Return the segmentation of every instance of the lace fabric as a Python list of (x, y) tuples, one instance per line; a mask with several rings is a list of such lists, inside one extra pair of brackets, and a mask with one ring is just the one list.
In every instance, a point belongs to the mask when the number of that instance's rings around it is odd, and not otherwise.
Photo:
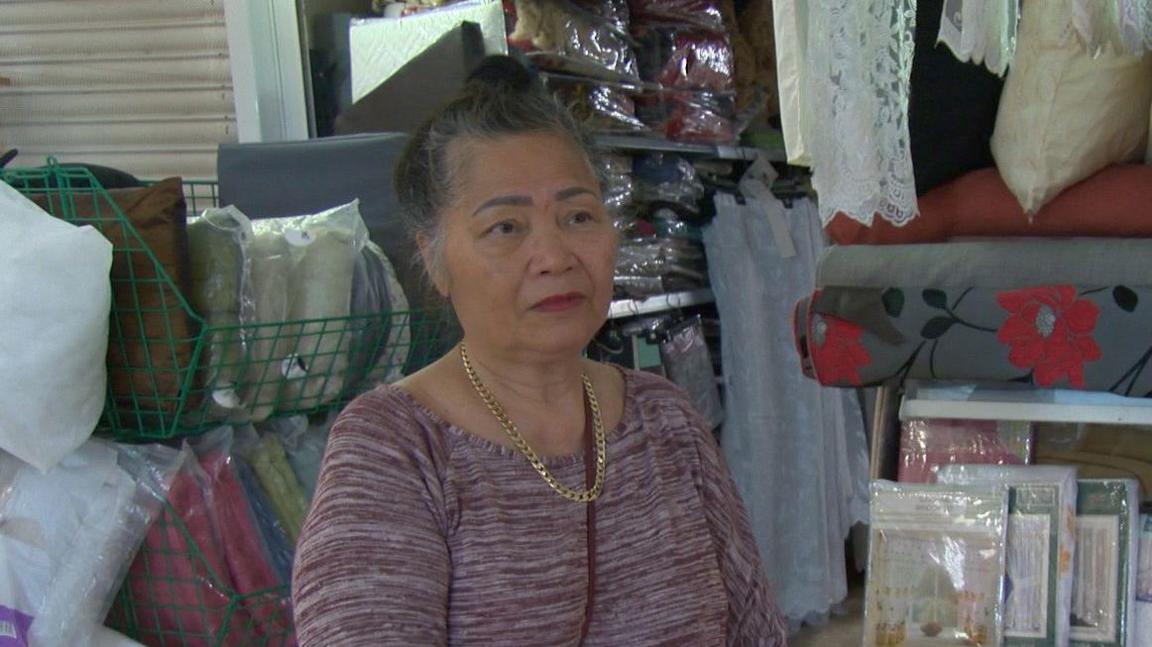
[(1014, 56), (1019, 18), (1019, 0), (944, 0), (938, 42), (946, 45), (959, 60), (983, 65), (998, 76), (1003, 76)]
[(1152, 0), (1072, 0), (1071, 24), (1080, 41), (1091, 54), (1096, 55), (1105, 47), (1110, 47), (1116, 52), (1140, 56), (1152, 50)]
[(811, 154), (814, 187), (820, 196), (819, 215), (825, 225), (839, 212), (869, 226), (875, 214), (899, 227), (918, 215), (907, 116), (911, 66), (914, 48), (915, 0), (823, 0), (808, 4), (808, 47), (804, 83), (804, 138)]

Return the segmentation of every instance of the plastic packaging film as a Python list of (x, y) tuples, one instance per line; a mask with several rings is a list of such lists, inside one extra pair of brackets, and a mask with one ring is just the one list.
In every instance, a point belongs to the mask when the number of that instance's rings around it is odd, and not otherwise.
[(638, 57), (642, 79), (669, 88), (718, 92), (733, 92), (735, 85), (733, 52), (725, 33), (692, 28), (662, 26), (652, 27), (646, 26), (633, 31), (638, 41)]
[(579, 3), (566, 0), (515, 0), (514, 26), (508, 37), (509, 44), (528, 52), (536, 64), (544, 68), (613, 80), (637, 80), (639, 76), (635, 54), (630, 44), (624, 13), (616, 10), (615, 3)]
[(1133, 644), (1139, 647), (1152, 647), (1152, 514), (1141, 514), (1139, 524), (1139, 541), (1135, 607), (1135, 640)]
[(1139, 521), (1138, 482), (1128, 479), (1085, 479), (1078, 482), (1075, 568), (1071, 608), (1071, 644), (1075, 647), (1131, 646), (1133, 640), (1138, 531)]
[(1027, 464), (1031, 462), (1033, 438), (1032, 426), (1029, 422), (923, 418), (915, 418), (901, 421), (900, 457), (898, 478), (899, 482), (935, 483), (937, 468), (949, 464), (993, 464), (1000, 465)]
[(630, 0), (629, 5), (631, 9), (633, 21), (656, 24), (687, 24), (714, 31), (723, 31), (724, 21), (719, 0)]
[(217, 329), (208, 341), (206, 364), (212, 372), (204, 378), (212, 390), (213, 415), (228, 420), (245, 409), (238, 389), (244, 378), (245, 341), (240, 326), (254, 321), (255, 307), (251, 292), (251, 267), (248, 248), (252, 238), (251, 221), (236, 207), (206, 209), (200, 217), (189, 218), (187, 226), (191, 274), (190, 300), (193, 307), (204, 319), (207, 326)]
[(698, 315), (682, 322), (670, 330), (666, 339), (660, 344), (661, 360), (670, 380), (688, 392), (699, 413), (712, 428), (719, 426), (724, 420), (724, 411), (719, 395), (714, 369), (704, 333), (702, 320)]
[(1007, 541), (1008, 555), (1005, 572), (1006, 594), (1004, 617), (1004, 636), (1007, 645), (1059, 646), (1068, 644), (1075, 552), (1076, 500), (1076, 470), (1072, 467), (1043, 466), (951, 465), (940, 468), (938, 482), (951, 485), (997, 484), (1009, 487), (1011, 499)]
[(937, 644), (1001, 645), (1003, 621), (1003, 574), (1005, 569), (1008, 491), (1004, 485), (929, 485), (874, 481), (871, 487), (871, 524), (864, 626), (864, 647), (893, 647), (904, 644), (930, 645)]
[[(252, 340), (253, 357), (250, 393), (245, 396), (253, 421), (265, 420), (278, 408), (304, 410), (334, 400), (343, 390), (352, 339), (345, 322), (331, 320), (349, 317), (355, 265), (368, 238), (357, 200), (352, 202), (317, 214), (293, 217), (262, 219), (253, 223), (252, 266), (252, 285), (257, 323), (261, 324)], [(282, 326), (283, 321), (329, 320)]]
[(636, 116), (635, 105), (627, 85), (559, 74), (545, 74), (547, 86), (570, 111), (577, 120), (590, 132), (628, 134), (644, 132), (647, 128)]
[(160, 509), (183, 457), (179, 451), (157, 445), (124, 446), (101, 440), (90, 440), (45, 474), (0, 451), (0, 623), (17, 645), (83, 645), (105, 617), (136, 549)]

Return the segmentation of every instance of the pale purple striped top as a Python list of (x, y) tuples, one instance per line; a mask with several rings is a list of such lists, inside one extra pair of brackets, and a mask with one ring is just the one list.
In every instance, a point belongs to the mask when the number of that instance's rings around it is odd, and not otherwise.
[[(360, 645), (452, 645), (575, 646), (585, 617), (587, 577), (586, 508), (554, 493), (521, 456), (449, 424), (396, 387), (381, 387), (351, 403), (333, 428), (313, 506), (297, 548), (293, 590), (299, 644), (305, 647)], [(604, 490), (596, 504), (596, 584), (591, 621), (584, 645), (641, 646), (786, 645), (786, 631), (770, 594), (742, 504), (713, 439), (681, 390), (661, 378), (645, 373), (625, 372), (625, 408), (621, 423), (608, 436), (608, 468)], [(554, 476), (574, 487), (584, 482), (583, 457), (547, 459)]]

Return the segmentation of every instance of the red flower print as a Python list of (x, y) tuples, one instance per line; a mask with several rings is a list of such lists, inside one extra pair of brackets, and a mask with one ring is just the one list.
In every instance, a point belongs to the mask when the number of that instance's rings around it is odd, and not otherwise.
[(812, 318), (811, 333), (809, 339), (809, 349), (817, 376), (823, 385), (856, 385), (861, 383), (859, 369), (871, 363), (872, 359), (868, 351), (861, 342), (863, 328), (857, 324), (832, 317), (813, 313)]
[(1100, 348), (1092, 337), (1099, 313), (1098, 305), (1088, 300), (1076, 298), (1076, 290), (1071, 286), (1050, 286), (998, 293), (997, 302), (1010, 313), (997, 334), (997, 339), (1010, 347), (1009, 360), (1016, 367), (1034, 370), (1035, 383), (1041, 386), (1052, 386), (1065, 376), (1071, 386), (1080, 387), (1084, 386), (1083, 366), (1085, 362), (1098, 360), (1101, 356)]

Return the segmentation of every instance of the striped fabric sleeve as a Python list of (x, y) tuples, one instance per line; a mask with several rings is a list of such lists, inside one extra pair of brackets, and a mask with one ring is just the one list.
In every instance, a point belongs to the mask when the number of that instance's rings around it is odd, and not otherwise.
[(374, 393), (352, 404), (333, 427), (315, 498), (297, 547), (293, 581), (293, 598), (299, 646), (303, 647), (415, 645), (444, 645), (447, 641), (447, 607), (451, 573), (435, 467), (428, 444), (412, 419), (386, 397)]
[(787, 628), (773, 600), (745, 508), (717, 444), (700, 416), (693, 410), (690, 415), (697, 434), (701, 474), (701, 487), (708, 524), (712, 532), (721, 573), (728, 597), (728, 618), (727, 645), (734, 646), (784, 647), (787, 643)]

